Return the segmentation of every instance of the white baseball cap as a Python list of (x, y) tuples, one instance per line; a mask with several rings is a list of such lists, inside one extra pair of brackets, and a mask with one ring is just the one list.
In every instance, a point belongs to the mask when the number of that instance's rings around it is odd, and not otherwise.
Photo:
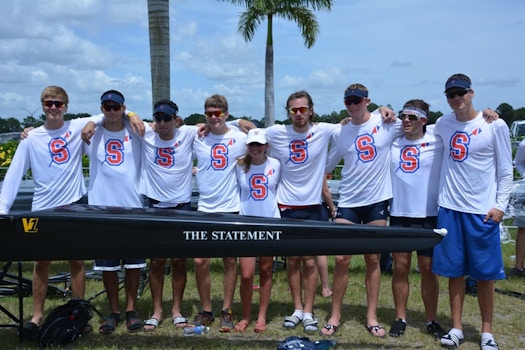
[(266, 133), (264, 129), (256, 128), (249, 130), (246, 140), (246, 144), (250, 144), (250, 143), (254, 142), (262, 144), (266, 144), (267, 142), (266, 137)]

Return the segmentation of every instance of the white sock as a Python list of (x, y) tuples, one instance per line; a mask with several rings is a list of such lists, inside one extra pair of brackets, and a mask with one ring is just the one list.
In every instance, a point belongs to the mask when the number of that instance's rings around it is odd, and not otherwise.
[(457, 336), (459, 339), (463, 339), (464, 338), (463, 331), (459, 329), (453, 328), (449, 331), (449, 334), (453, 334)]
[(294, 316), (295, 316), (299, 318), (299, 319), (303, 319), (303, 310), (294, 310), (293, 314), (291, 315)]
[(493, 341), (495, 341), (494, 336), (490, 333), (482, 332), (481, 334), (481, 338), (484, 339), (489, 339)]
[(303, 319), (313, 319), (313, 317), (312, 313), (304, 313)]

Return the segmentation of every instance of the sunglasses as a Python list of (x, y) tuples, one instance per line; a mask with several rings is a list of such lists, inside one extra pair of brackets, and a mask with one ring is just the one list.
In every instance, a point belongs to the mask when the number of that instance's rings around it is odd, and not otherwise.
[(51, 108), (53, 105), (58, 108), (62, 108), (65, 104), (64, 102), (60, 101), (44, 101), (44, 103), (43, 103), (45, 107)]
[(163, 115), (157, 115), (154, 117), (156, 122), (160, 122), (163, 121), (167, 123), (173, 120), (173, 117), (169, 115), (161, 114)]
[(256, 146), (257, 147), (261, 147), (265, 145), (257, 142), (250, 142), (252, 143), (247, 144), (252, 147)]
[(448, 99), (452, 99), (457, 96), (463, 96), (469, 92), (471, 90), (467, 89), (463, 89), (461, 90), (457, 90), (445, 93)]
[(407, 117), (410, 121), (414, 122), (412, 121), (416, 121), (420, 119), (422, 119), (416, 115), (401, 114), (399, 117), (401, 120), (405, 120)]
[(353, 104), (357, 105), (361, 103), (363, 100), (363, 98), (357, 97), (349, 97), (344, 100), (345, 105), (349, 106)]
[(113, 110), (114, 111), (120, 111), (122, 107), (121, 105), (117, 104), (103, 104), (102, 106), (105, 111), (109, 112)]
[(216, 111), (206, 111), (205, 113), (206, 117), (210, 118), (213, 117), (213, 116), (218, 118), (223, 116), (224, 114), (225, 113), (219, 110), (218, 110)]
[(297, 114), (297, 112), (300, 112), (302, 114), (306, 113), (310, 108), (305, 106), (306, 107), (293, 107), (288, 109), (288, 112), (291, 114)]

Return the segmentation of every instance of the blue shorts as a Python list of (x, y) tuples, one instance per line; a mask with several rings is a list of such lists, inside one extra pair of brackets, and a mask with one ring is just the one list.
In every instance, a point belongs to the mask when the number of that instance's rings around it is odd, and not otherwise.
[[(398, 217), (390, 216), (390, 227), (416, 227), (432, 229), (436, 228), (437, 217), (433, 216), (432, 217), (420, 218)], [(417, 253), (418, 256), (431, 257), (433, 256), (433, 247), (422, 250), (418, 250)]]
[(146, 267), (146, 259), (95, 259), (94, 270), (99, 271), (119, 271), (121, 268), (123, 264), (125, 269), (141, 269)]
[(451, 278), (466, 276), (479, 280), (500, 280), (506, 278), (504, 271), (500, 240), (499, 224), (490, 219), (487, 223), (483, 222), (485, 215), (460, 212), (440, 207), (437, 219), (437, 227), (446, 228), (449, 233), (434, 247), (434, 251), (432, 271), (436, 274)]
[(388, 201), (387, 200), (373, 204), (360, 207), (348, 208), (343, 208), (339, 207), (337, 210), (337, 214), (336, 218), (340, 218), (345, 219), (357, 224), (366, 224), (373, 221), (380, 220), (387, 220), (388, 216)]
[(311, 220), (322, 220), (321, 212), (322, 208), (321, 205), (314, 205), (301, 207), (297, 206), (293, 206), (279, 205), (280, 209), (280, 213), (282, 218), (289, 218)]

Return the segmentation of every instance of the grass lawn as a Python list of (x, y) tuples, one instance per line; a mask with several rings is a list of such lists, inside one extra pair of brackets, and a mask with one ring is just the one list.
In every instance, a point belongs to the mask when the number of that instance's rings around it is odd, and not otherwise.
[[(282, 328), (283, 317), (291, 313), (293, 309), (286, 279), (286, 271), (281, 268), (274, 275), (274, 286), (268, 316), (268, 327), (265, 333), (253, 333), (254, 320), (245, 333), (218, 333), (218, 319), (208, 335), (183, 338), (182, 330), (173, 326), (170, 321), (171, 311), (171, 283), (165, 283), (164, 302), (164, 315), (166, 319), (155, 331), (128, 334), (125, 324), (121, 324), (113, 335), (98, 335), (99, 319), (97, 315), (90, 321), (95, 331), (62, 348), (68, 349), (276, 349), (280, 341), (291, 335), (307, 336), (312, 340), (323, 339), (319, 333), (305, 334), (300, 326), (294, 330), (286, 330)], [(354, 256), (349, 270), (350, 280), (344, 303), (342, 324), (334, 338), (337, 342), (336, 349), (357, 349), (440, 348), (439, 343), (426, 333), (425, 315), (420, 293), (420, 276), (415, 270), (411, 275), (411, 292), (408, 308), (408, 325), (405, 335), (399, 338), (380, 339), (371, 336), (365, 329), (366, 299), (364, 284), (364, 265), (362, 256)], [(516, 349), (525, 348), (525, 299), (495, 293), (494, 333), (501, 349)], [(476, 298), (468, 295), (465, 299), (464, 316), (464, 329), (466, 340), (460, 349), (479, 349), (480, 330), (480, 317)], [(387, 331), (395, 317), (390, 276), (384, 275), (382, 280), (378, 312), (379, 321)], [(200, 306), (193, 276), (193, 264), (190, 262), (182, 312), (185, 317), (193, 318)], [(212, 265), (212, 297), (215, 314), (219, 314), (222, 304), (222, 259), (214, 259)], [(11, 328), (0, 328), (0, 349), (37, 349), (36, 343), (19, 342), (15, 330)], [(440, 278), (440, 297), (438, 320), (446, 331), (450, 326), (447, 281)], [(331, 299), (321, 297), (320, 290), (316, 298), (315, 316), (319, 319), (321, 328), (330, 316)], [(497, 289), (525, 293), (525, 277), (496, 282)], [(146, 319), (152, 311), (150, 292), (146, 287), (138, 302), (138, 316)], [(17, 315), (18, 301), (14, 296), (0, 297), (0, 304)], [(92, 297), (103, 289), (102, 281), (88, 280), (86, 298)], [(506, 267), (513, 267), (511, 257), (514, 253), (514, 242), (502, 245)], [(104, 315), (109, 312), (104, 293), (93, 299), (93, 303)], [(66, 300), (60, 296), (52, 296), (46, 300), (46, 315), (53, 308)], [(27, 296), (24, 300), (24, 314), (27, 321), (32, 312), (32, 298)], [(51, 275), (68, 270), (67, 263), (53, 262)], [(233, 309), (236, 321), (240, 315), (241, 309), (239, 294), (237, 289)], [(24, 276), (31, 278), (32, 263), (24, 263)], [(258, 294), (254, 291), (254, 306), (252, 315), (255, 319), (258, 305)], [(9, 319), (1, 312), (0, 324), (10, 323)], [(333, 257), (329, 257), (330, 274), (333, 268)], [(92, 269), (92, 261), (86, 261), (87, 269)], [(121, 291), (121, 306), (124, 298)], [(15, 267), (10, 272), (14, 273)]]

